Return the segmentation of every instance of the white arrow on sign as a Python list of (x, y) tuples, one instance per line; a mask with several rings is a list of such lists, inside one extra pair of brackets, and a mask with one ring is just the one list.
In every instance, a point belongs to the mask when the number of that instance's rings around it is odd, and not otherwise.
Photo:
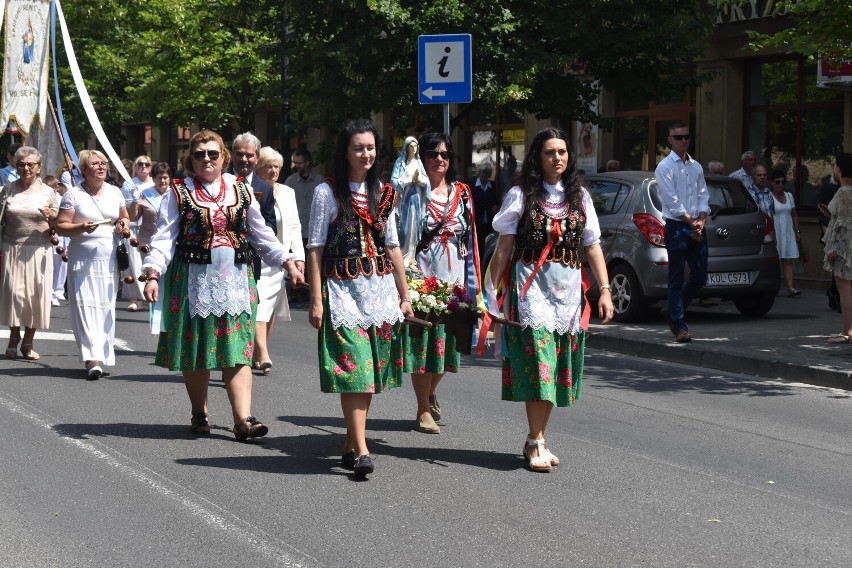
[(428, 98), (431, 99), (436, 96), (446, 96), (446, 90), (437, 90), (432, 88), (430, 85), (426, 90), (424, 90), (422, 94)]

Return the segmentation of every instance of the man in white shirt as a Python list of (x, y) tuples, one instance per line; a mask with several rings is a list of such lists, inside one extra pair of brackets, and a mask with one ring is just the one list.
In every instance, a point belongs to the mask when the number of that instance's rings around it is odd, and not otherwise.
[[(660, 162), (655, 171), (655, 176), (662, 202), (662, 210), (665, 221), (665, 239), (668, 256), (668, 306), (662, 311), (677, 342), (684, 343), (691, 341), (685, 317), (685, 310), (698, 290), (705, 284), (707, 276), (708, 249), (704, 231), (705, 220), (709, 213), (709, 197), (702, 166), (688, 155), (690, 136), (688, 125), (676, 124), (669, 128), (668, 141), (672, 149), (669, 155)], [(684, 283), (685, 267), (688, 263), (690, 270), (689, 280)]]
[(733, 177), (741, 180), (747, 188), (749, 187), (756, 162), (756, 154), (752, 151), (748, 150), (741, 155), (741, 168), (729, 174), (729, 177)]

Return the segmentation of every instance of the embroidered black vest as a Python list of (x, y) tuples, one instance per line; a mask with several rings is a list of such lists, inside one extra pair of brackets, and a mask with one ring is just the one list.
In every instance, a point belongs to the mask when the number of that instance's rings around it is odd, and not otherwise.
[[(371, 276), (374, 272), (383, 275), (391, 273), (394, 268), (392, 261), (385, 255), (385, 227), (394, 208), (396, 195), (391, 185), (386, 184), (382, 187), (377, 219), (371, 224), (353, 212), (348, 212), (339, 206), (337, 217), (329, 226), (323, 257), (323, 278), (354, 279), (360, 275)], [(333, 187), (331, 179), (325, 179), (326, 183)]]
[(514, 262), (520, 260), (526, 264), (536, 264), (544, 248), (551, 239), (553, 223), (561, 223), (562, 235), (551, 249), (546, 259), (547, 262), (556, 262), (576, 268), (580, 267), (580, 249), (586, 222), (586, 217), (582, 205), (582, 191), (577, 191), (570, 199), (568, 215), (560, 220), (550, 217), (536, 198), (527, 206), (519, 223), (515, 241)]
[[(198, 204), (182, 179), (174, 179), (172, 189), (179, 205), (180, 230), (175, 249), (175, 258), (187, 263), (202, 264), (211, 264), (211, 246), (214, 234), (212, 230), (211, 210)], [(251, 201), (250, 191), (244, 182), (238, 181), (235, 185), (237, 200), (236, 204), (225, 208), (228, 218), (227, 237), (235, 251), (235, 263), (244, 263), (251, 262), (251, 252), (247, 238), (248, 228), (248, 211)]]

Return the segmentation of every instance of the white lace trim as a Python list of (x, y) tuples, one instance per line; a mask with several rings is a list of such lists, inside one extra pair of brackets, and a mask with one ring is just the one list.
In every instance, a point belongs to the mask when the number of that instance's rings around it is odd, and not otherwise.
[(369, 277), (361, 276), (354, 279), (337, 280), (331, 278), (327, 280), (331, 322), (334, 329), (345, 327), (349, 328), (358, 327), (366, 328), (375, 325), (379, 326), (385, 323), (396, 323), (402, 321), (403, 316), (399, 306), (399, 295), (392, 275), (374, 275)]
[(189, 304), (190, 316), (205, 318), (211, 315), (219, 317), (226, 313), (235, 316), (245, 313), (251, 313), (251, 302), (247, 268), (246, 264), (234, 265), (234, 250), (228, 247), (219, 247), (211, 250), (211, 264), (189, 264)]
[(559, 334), (574, 333), (580, 329), (581, 311), (581, 274), (580, 270), (553, 263), (544, 264), (533, 280), (524, 298), (520, 299), (521, 291), (534, 266), (517, 262), (516, 267), (518, 275), (516, 285), (518, 296), (519, 321), (522, 325), (534, 328), (543, 328)]

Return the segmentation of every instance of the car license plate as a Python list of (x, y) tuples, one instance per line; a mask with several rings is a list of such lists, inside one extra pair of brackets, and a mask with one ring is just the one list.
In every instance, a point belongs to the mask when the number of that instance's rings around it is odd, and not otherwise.
[(750, 284), (749, 272), (720, 272), (718, 273), (709, 273), (705, 284), (707, 287), (730, 286), (746, 286)]

